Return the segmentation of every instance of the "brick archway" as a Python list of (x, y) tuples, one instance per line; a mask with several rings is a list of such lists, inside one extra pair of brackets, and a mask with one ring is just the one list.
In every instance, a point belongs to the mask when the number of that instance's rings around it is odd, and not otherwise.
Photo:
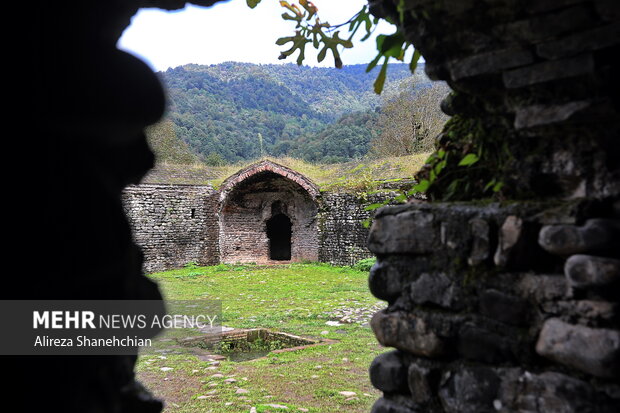
[(254, 175), (262, 173), (269, 172), (280, 175), (289, 180), (296, 183), (300, 186), (314, 199), (318, 197), (320, 193), (319, 189), (311, 180), (300, 173), (293, 170), (287, 167), (268, 160), (264, 160), (253, 164), (243, 169), (232, 175), (224, 181), (220, 190), (220, 202), (224, 202), (229, 195), (234, 189), (238, 185)]
[[(220, 261), (225, 263), (250, 262), (265, 264), (287, 261), (318, 260), (318, 234), (317, 221), (319, 189), (314, 183), (302, 174), (284, 166), (265, 160), (246, 167), (225, 180), (220, 191), (218, 212)], [(275, 216), (287, 216), (288, 222), (286, 254), (274, 253), (274, 243), (273, 230), (270, 226)]]

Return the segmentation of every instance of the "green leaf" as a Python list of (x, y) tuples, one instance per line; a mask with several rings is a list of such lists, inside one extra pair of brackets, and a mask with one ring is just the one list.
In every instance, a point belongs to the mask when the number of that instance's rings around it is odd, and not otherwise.
[(328, 49), (328, 47), (323, 47), (322, 49), (317, 56), (317, 60), (319, 63), (323, 61), (326, 56), (326, 53)]
[(457, 192), (457, 191), (462, 180), (463, 179), (455, 179), (455, 180), (451, 182), (447, 188), (444, 193), (444, 198), (447, 199), (452, 199)]
[(439, 175), (440, 173), (447, 164), (447, 159), (446, 161), (445, 159), (440, 162), (433, 168), (436, 175)]
[(385, 56), (393, 57), (399, 59), (397, 60), (402, 60), (403, 50), (403, 44), (405, 43), (405, 39), (403, 34), (400, 30), (393, 34), (385, 36), (379, 42), (379, 35), (377, 38), (377, 49)]
[(381, 207), (386, 205), (386, 203), (374, 203), (369, 205), (364, 208), (365, 211), (372, 211), (377, 209)]
[(389, 57), (385, 57), (385, 59), (379, 74), (376, 79), (373, 86), (374, 86), (374, 90), (376, 94), (381, 94), (382, 91), (385, 83), (387, 73), (388, 61)]
[(493, 186), (492, 191), (495, 193), (500, 191), (504, 185), (504, 183), (500, 181), (501, 182), (498, 182)]
[(407, 196), (405, 194), (401, 194), (396, 197), (395, 197), (393, 201), (396, 202), (403, 202), (407, 200)]
[(469, 166), (474, 164), (479, 161), (479, 157), (476, 154), (470, 153), (466, 155), (465, 155), (458, 164), (458, 166)]
[(366, 73), (370, 72), (373, 68), (374, 69), (383, 55), (380, 52), (369, 64), (366, 69)]
[(371, 71), (378, 63), (383, 56), (384, 58), (393, 57), (402, 61), (404, 54), (404, 52), (402, 48), (405, 41), (403, 35), (399, 30), (397, 32), (391, 35), (378, 35), (376, 38), (376, 46), (378, 53), (376, 57), (369, 64), (366, 69), (367, 73)]
[(262, 1), (260, 0), (246, 0), (246, 2), (249, 7), (253, 9), (254, 8)]
[(414, 73), (417, 67), (417, 64), (418, 62), (421, 57), (421, 55), (417, 49), (415, 49), (409, 67), (411, 73)]
[(416, 190), (418, 192), (426, 192), (430, 186), (430, 181), (425, 179), (423, 179), (416, 185), (412, 188), (412, 190)]
[(485, 186), (483, 190), (483, 192), (486, 192), (489, 188), (493, 187), (496, 183), (496, 179), (492, 179), (492, 180), (488, 182)]
[(308, 14), (306, 20), (310, 20), (317, 12), (318, 10), (312, 3), (307, 1), (308, 0), (299, 0), (299, 4), (305, 9)]

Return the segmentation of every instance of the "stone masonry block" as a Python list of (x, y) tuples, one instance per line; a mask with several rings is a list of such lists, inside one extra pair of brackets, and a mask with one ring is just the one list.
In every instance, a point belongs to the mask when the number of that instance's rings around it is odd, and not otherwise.
[(383, 310), (376, 313), (373, 317), (370, 324), (377, 339), (383, 346), (392, 347), (417, 355), (431, 358), (439, 356), (445, 353), (446, 349), (446, 343), (432, 329), (425, 320), (412, 314), (400, 312), (388, 312)]
[(412, 410), (395, 402), (389, 400), (385, 398), (379, 398), (374, 404), (371, 409), (371, 413), (412, 413)]
[(534, 62), (534, 56), (530, 51), (519, 48), (511, 48), (488, 52), (476, 55), (469, 56), (463, 59), (457, 60), (450, 63), (450, 71), (453, 80), (457, 80), (484, 74), (496, 73), (502, 70), (530, 64)]
[(602, 27), (598, 27), (591, 30), (576, 33), (562, 38), (537, 45), (536, 52), (540, 57), (547, 59), (556, 59), (565, 57), (588, 51), (599, 50), (620, 43), (620, 24), (614, 23)]
[(602, 257), (578, 254), (570, 257), (565, 264), (565, 274), (570, 286), (574, 288), (607, 287), (612, 287), (620, 283), (620, 260)]
[(490, 289), (483, 292), (480, 297), (480, 310), (483, 315), (505, 323), (516, 325), (521, 325), (526, 322), (528, 311), (528, 303), (523, 299), (494, 289)]
[(503, 81), (506, 88), (512, 89), (529, 86), (546, 82), (591, 74), (594, 69), (594, 62), (591, 55), (583, 55), (568, 59), (550, 61), (539, 63), (521, 68), (510, 70), (503, 73)]
[(517, 130), (538, 126), (542, 126), (554, 124), (566, 121), (570, 119), (575, 115), (590, 107), (593, 102), (585, 101), (576, 101), (563, 104), (553, 105), (533, 105), (516, 109), (514, 125)]
[(538, 42), (580, 29), (584, 29), (595, 25), (597, 21), (596, 17), (587, 5), (576, 5), (554, 13), (539, 14), (532, 16), (528, 19), (518, 21), (496, 28), (496, 32), (516, 41)]
[(536, 346), (537, 353), (547, 358), (598, 377), (611, 378), (618, 377), (620, 372), (620, 331), (608, 329), (596, 329), (578, 325), (573, 325), (556, 318), (551, 318), (545, 322), (539, 336)]
[(433, 214), (428, 212), (415, 210), (413, 211), (406, 211), (393, 215), (385, 214), (377, 217), (373, 223), (370, 232), (368, 240), (368, 247), (370, 251), (376, 254), (426, 254), (433, 252), (437, 236), (435, 227)]
[(369, 275), (369, 290), (374, 296), (382, 300), (391, 301), (398, 297), (402, 291), (403, 286), (401, 280), (401, 275), (391, 267), (382, 263), (378, 262), (371, 267)]
[(369, 369), (370, 380), (374, 387), (382, 391), (390, 393), (398, 392), (399, 393), (408, 392), (408, 385), (407, 376), (408, 364), (405, 359), (405, 355), (401, 352), (397, 350), (378, 355), (372, 362)]
[(453, 372), (447, 372), (442, 379), (439, 392), (439, 396), (443, 408), (446, 413), (489, 413), (495, 411), (493, 403), (500, 388), (500, 378), (491, 368), (483, 367), (471, 367), (467, 368), (463, 368)]
[(516, 245), (520, 242), (522, 234), (523, 224), (523, 220), (517, 216), (511, 215), (506, 218), (499, 231), (499, 238), (498, 247), (494, 257), (494, 261), (497, 266), (504, 267), (508, 262), (510, 258), (511, 252)]
[(618, 221), (614, 220), (593, 219), (587, 221), (584, 226), (562, 225), (554, 225), (544, 226), (539, 233), (539, 245), (544, 249), (554, 254), (561, 255), (568, 255), (591, 252), (609, 248), (618, 237)]
[(462, 301), (460, 283), (456, 282), (453, 278), (442, 272), (435, 273), (424, 273), (415, 281), (410, 284), (410, 297), (413, 302), (417, 304), (434, 304), (445, 308), (460, 309), (462, 306)]
[(469, 221), (472, 240), (472, 245), (470, 254), (468, 258), (468, 264), (471, 266), (476, 266), (481, 264), (489, 258), (490, 252), (490, 228), (488, 223), (486, 220), (479, 218), (475, 218)]

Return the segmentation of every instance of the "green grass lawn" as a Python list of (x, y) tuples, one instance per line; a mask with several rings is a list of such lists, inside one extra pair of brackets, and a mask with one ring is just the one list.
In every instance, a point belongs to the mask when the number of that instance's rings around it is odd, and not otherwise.
[[(265, 328), (315, 339), (330, 339), (329, 343), (293, 351), (273, 352), (261, 358), (240, 362), (226, 360), (205, 361), (191, 354), (147, 354), (140, 356), (137, 367), (138, 377), (156, 396), (164, 399), (167, 412), (367, 412), (380, 393), (370, 385), (367, 368), (375, 356), (386, 350), (377, 343), (367, 323), (371, 313), (385, 305), (370, 294), (367, 287), (367, 273), (350, 268), (315, 264), (294, 264), (268, 267), (249, 265), (222, 265), (207, 267), (190, 267), (149, 275), (160, 285), (166, 300), (221, 300), (223, 326), (237, 328)], [(350, 319), (337, 325), (326, 324), (346, 317)], [(339, 392), (355, 392), (344, 395)]]

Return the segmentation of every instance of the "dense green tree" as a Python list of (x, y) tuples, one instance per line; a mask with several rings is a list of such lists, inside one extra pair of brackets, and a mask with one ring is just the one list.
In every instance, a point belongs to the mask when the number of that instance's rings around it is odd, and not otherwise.
[[(304, 67), (292, 64), (278, 65), (261, 65), (230, 62), (211, 66), (188, 65), (171, 69), (159, 74), (168, 91), (169, 101), (168, 119), (174, 123), (177, 136), (203, 158), (213, 153), (218, 154), (229, 163), (261, 156), (261, 150), (256, 137), (260, 134), (263, 140), (263, 153), (270, 155), (292, 155), (315, 161), (346, 160), (361, 157), (368, 151), (369, 143), (377, 134), (376, 120), (369, 123), (369, 113), (381, 104), (381, 98), (371, 90), (375, 75), (365, 73), (365, 65), (347, 66), (341, 69)], [(396, 88), (399, 83), (411, 76), (407, 65), (395, 65), (385, 89)], [(417, 74), (420, 85), (429, 84), (429, 79)], [(349, 117), (350, 113), (366, 113), (365, 118), (360, 115)]]
[(179, 164), (191, 164), (199, 161), (198, 157), (191, 151), (187, 144), (176, 136), (174, 125), (171, 121), (166, 120), (147, 127), (146, 130), (147, 140), (156, 157), (156, 162), (167, 162)]

